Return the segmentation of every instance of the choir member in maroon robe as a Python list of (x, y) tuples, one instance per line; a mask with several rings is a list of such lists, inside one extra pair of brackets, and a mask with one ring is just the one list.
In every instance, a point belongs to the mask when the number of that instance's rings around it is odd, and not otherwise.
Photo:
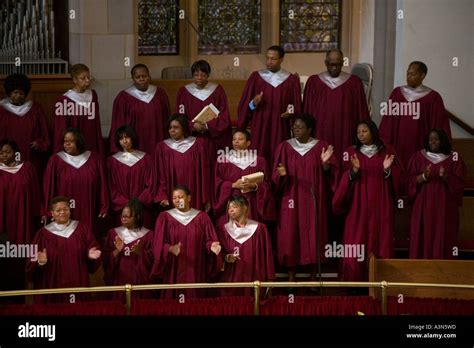
[[(193, 82), (179, 89), (176, 98), (176, 112), (188, 116), (189, 124), (193, 136), (204, 136), (210, 138), (217, 149), (222, 149), (231, 145), (232, 132), (229, 107), (226, 94), (221, 85), (208, 81), (211, 72), (211, 68), (208, 62), (204, 60), (199, 60), (194, 62), (191, 68), (193, 78)], [(196, 122), (191, 121), (203, 110), (203, 108), (211, 104), (219, 111), (218, 117), (206, 123)]]
[(244, 129), (250, 124), (253, 139), (251, 148), (258, 150), (258, 155), (270, 160), (274, 154), (277, 147), (281, 142), (291, 138), (291, 119), (293, 115), (301, 111), (301, 89), (298, 77), (281, 68), (284, 57), (284, 50), (279, 46), (271, 46), (266, 53), (266, 69), (253, 72), (247, 82), (238, 107), (238, 127)]
[[(189, 283), (198, 283), (207, 282), (218, 273), (223, 264), (220, 255), (221, 247), (216, 233), (208, 215), (204, 212), (191, 208), (191, 194), (188, 188), (184, 186), (177, 186), (172, 192), (172, 201), (175, 208), (161, 213), (156, 222), (153, 248), (154, 254), (154, 263), (151, 275), (152, 279), (159, 278), (166, 284)], [(187, 298), (202, 297), (207, 291), (197, 289), (175, 290), (162, 291), (162, 298), (175, 298), (182, 294)]]
[[(123, 209), (121, 216), (121, 226), (108, 231), (103, 251), (104, 279), (106, 285), (123, 285), (128, 284), (137, 285), (148, 284), (150, 281), (150, 274), (153, 263), (153, 251), (152, 246), (154, 233), (143, 226), (144, 219), (144, 206), (138, 199), (131, 199)], [(146, 297), (150, 297), (150, 293), (146, 291), (138, 291), (133, 293), (140, 298)], [(114, 292), (113, 298), (123, 298), (123, 293)]]
[(381, 110), (382, 120), (380, 124), (380, 133), (381, 137), (385, 143), (392, 144), (401, 161), (405, 169), (411, 156), (416, 152), (423, 149), (426, 136), (432, 128), (442, 128), (451, 139), (451, 134), (448, 116), (444, 107), (443, 101), (439, 93), (432, 89), (423, 85), (423, 81), (427, 74), (428, 68), (423, 62), (415, 61), (410, 63), (407, 72), (407, 85), (395, 88), (391, 93), (387, 103), (383, 104)]
[(279, 264), (288, 269), (290, 282), (295, 280), (296, 267), (302, 265), (312, 265), (311, 279), (316, 280), (318, 260), (323, 261), (323, 248), (328, 238), (327, 233), (329, 198), (338, 174), (337, 161), (333, 155), (333, 146), (322, 140), (312, 138), (311, 136), (314, 126), (314, 118), (307, 114), (300, 114), (294, 117), (293, 133), (295, 137), (280, 144), (277, 149), (274, 160), (275, 166), (272, 177), (276, 191), (275, 196), (279, 198), (279, 217), (277, 225), (277, 252)]
[(64, 151), (59, 152), (51, 157), (45, 170), (43, 190), (45, 202), (47, 202), (55, 196), (60, 195), (66, 195), (71, 198), (71, 205), (73, 218), (80, 221), (97, 235), (99, 232), (96, 227), (96, 217), (105, 218), (108, 212), (109, 204), (109, 194), (107, 188), (104, 166), (103, 162), (95, 152), (87, 151), (83, 135), (77, 129), (71, 128), (67, 128), (63, 135), (64, 143), (63, 147)]
[(341, 154), (345, 149), (353, 144), (353, 138), (357, 126), (357, 122), (364, 119), (369, 118), (369, 114), (363, 85), (361, 81), (357, 76), (346, 73), (342, 71), (344, 54), (338, 49), (334, 49), (327, 52), (325, 62), (327, 71), (309, 77), (304, 89), (303, 106), (304, 112), (313, 115), (316, 121), (316, 127), (313, 131), (313, 135), (318, 139), (324, 140), (335, 147), (335, 152), (339, 160)]
[[(138, 133), (140, 140), (140, 145), (137, 149), (153, 155), (157, 143), (165, 139), (168, 133), (166, 127), (170, 112), (168, 96), (164, 90), (156, 86), (151, 84), (151, 77), (147, 66), (143, 64), (137, 64), (132, 68), (131, 73), (133, 81), (133, 85), (119, 93), (115, 99), (113, 106), (111, 127), (109, 135), (109, 139), (113, 139), (117, 130), (120, 126), (127, 125), (131, 126)], [(110, 151), (113, 153), (123, 150), (121, 147), (117, 147), (115, 143), (110, 141)]]
[(410, 230), (410, 258), (437, 259), (452, 258), (456, 256), (453, 249), (458, 241), (459, 221), (459, 214), (458, 207), (462, 205), (466, 167), (462, 159), (457, 152), (452, 152), (448, 135), (441, 129), (434, 129), (429, 134), (425, 148), (412, 155), (408, 165), (408, 197), (412, 204), (412, 210)]
[[(222, 273), (220, 282), (235, 282), (272, 281), (275, 277), (274, 264), (270, 237), (265, 225), (256, 221), (247, 218), (247, 214), (249, 210), (249, 203), (245, 197), (239, 196), (232, 196), (228, 203), (228, 221), (218, 229), (218, 236), (221, 244), (225, 262), (223, 274)], [(220, 290), (223, 296), (241, 296), (245, 295), (249, 296), (253, 295), (253, 288), (225, 288)]]
[[(218, 156), (215, 171), (215, 179), (213, 209), (214, 209), (214, 218), (219, 226), (219, 220), (228, 218), (226, 210), (229, 198), (235, 195), (244, 196), (249, 202), (249, 218), (261, 222), (272, 221), (276, 218), (275, 213), (275, 203), (271, 188), (271, 180), (268, 169), (266, 160), (261, 156), (257, 156), (255, 150), (249, 150), (251, 142), (251, 134), (246, 130), (238, 130), (234, 133), (233, 140), (233, 151), (228, 152), (220, 151)], [(242, 180), (242, 176), (263, 171), (265, 180), (261, 183), (252, 183)]]
[(95, 90), (90, 89), (91, 85), (91, 78), (89, 68), (83, 64), (77, 64), (71, 67), (71, 75), (74, 83), (74, 87), (58, 98), (55, 106), (55, 110), (52, 122), (53, 136), (53, 152), (56, 153), (62, 150), (63, 146), (63, 133), (68, 127), (73, 127), (79, 130), (87, 141), (87, 149), (96, 153), (103, 159), (104, 157), (104, 150), (100, 119), (98, 98)]
[(162, 207), (169, 206), (173, 187), (179, 184), (189, 187), (193, 194), (191, 205), (195, 209), (209, 211), (213, 184), (212, 173), (212, 160), (215, 156), (209, 151), (208, 140), (204, 138), (189, 136), (190, 132), (188, 122), (186, 117), (182, 115), (173, 115), (170, 119), (168, 125), (170, 138), (158, 143), (155, 152), (155, 177), (158, 177), (158, 181), (155, 199)]
[(25, 74), (11, 74), (5, 80), (4, 87), (7, 97), (0, 101), (0, 139), (12, 139), (17, 143), (20, 149), (21, 157), (20, 161), (31, 161), (41, 175), (44, 168), (45, 161), (45, 152), (49, 149), (50, 143), (47, 124), (43, 110), (40, 104), (26, 99), (31, 89), (31, 83)]
[[(333, 209), (336, 214), (345, 213), (345, 225), (343, 237), (343, 244), (344, 250), (353, 250), (352, 254), (343, 256), (340, 277), (343, 281), (362, 281), (367, 279), (367, 257), (372, 253), (378, 258), (390, 258), (393, 254), (393, 231), (395, 210), (400, 178), (400, 169), (393, 150), (389, 145), (384, 145), (379, 137), (377, 128), (373, 120), (365, 120), (358, 123), (356, 145), (347, 149), (343, 155), (344, 171), (333, 199)], [(329, 254), (333, 257), (340, 257), (335, 249)]]
[(153, 158), (148, 154), (137, 149), (139, 146), (139, 139), (134, 129), (127, 125), (118, 127), (114, 135), (115, 143), (122, 151), (116, 153), (108, 158), (106, 164), (108, 180), (108, 186), (111, 197), (111, 204), (116, 223), (120, 223), (120, 218), (122, 210), (130, 199), (135, 198), (139, 200), (145, 205), (145, 209), (143, 213), (144, 225), (150, 229), (155, 225), (152, 219), (153, 191), (155, 186), (153, 183)]
[[(0, 244), (5, 244), (6, 241), (15, 245), (26, 245), (31, 243), (36, 228), (34, 223), (39, 221), (41, 200), (41, 191), (39, 185), (39, 180), (36, 169), (32, 163), (28, 161), (23, 162), (15, 159), (20, 150), (18, 146), (13, 140), (0, 140)], [(0, 262), (0, 290), (19, 290), (25, 288), (25, 258), (12, 257), (10, 258), (3, 258)]]
[[(28, 279), (33, 282), (34, 289), (68, 288), (73, 287), (89, 287), (89, 273), (94, 273), (100, 265), (101, 252), (98, 248), (99, 246), (88, 226), (79, 221), (70, 219), (71, 213), (68, 197), (59, 196), (51, 199), (50, 208), (54, 221), (39, 230), (35, 235), (33, 243), (38, 245), (38, 250), (37, 260), (30, 260), (27, 265), (27, 270)], [(69, 293), (67, 294), (35, 296), (35, 302), (52, 303), (52, 302), (71, 303), (88, 298), (87, 294), (77, 294)]]

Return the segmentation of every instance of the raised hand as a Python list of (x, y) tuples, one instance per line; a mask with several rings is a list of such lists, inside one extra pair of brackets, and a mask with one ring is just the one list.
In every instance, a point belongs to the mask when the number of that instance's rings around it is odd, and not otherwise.
[(46, 264), (48, 260), (47, 259), (47, 252), (45, 247), (43, 250), (38, 252), (37, 259), (39, 260), (37, 260), (40, 265), (42, 265)]
[(427, 181), (431, 175), (431, 166), (433, 165), (429, 164), (425, 169), (423, 175), (424, 173), (424, 177), (426, 178)]
[(394, 159), (394, 155), (389, 155), (387, 154), (383, 162), (383, 166), (384, 170), (386, 170), (390, 169), (393, 163)]
[(213, 242), (211, 245), (211, 250), (214, 254), (219, 255), (220, 251), (221, 251), (221, 247), (219, 242)]
[(95, 247), (92, 247), (88, 252), (88, 258), (91, 259), (95, 260), (99, 258), (101, 255), (101, 251)]
[(285, 166), (281, 163), (279, 163), (276, 169), (277, 169), (279, 176), (286, 176), (287, 174), (287, 172)]
[(116, 249), (119, 253), (123, 250), (124, 246), (124, 243), (122, 239), (117, 235), (116, 236), (114, 241), (114, 245)]
[(259, 94), (254, 97), (252, 101), (253, 101), (254, 106), (256, 106), (262, 101), (263, 97), (263, 92), (262, 90)]
[(360, 168), (360, 162), (357, 156), (357, 154), (353, 154), (350, 159), (352, 167), (352, 169), (354, 173), (358, 173), (358, 172)]
[(181, 242), (178, 242), (177, 244), (170, 246), (169, 250), (173, 255), (178, 256), (180, 253)]
[(323, 164), (327, 164), (332, 155), (333, 155), (334, 151), (334, 147), (331, 145), (329, 145), (327, 149), (323, 148), (321, 154), (321, 160)]
[(448, 176), (448, 174), (447, 170), (443, 167), (441, 167), (439, 171), (439, 176), (444, 180), (446, 180)]
[(167, 200), (163, 200), (160, 202), (160, 206), (164, 207), (169, 206), (169, 201)]

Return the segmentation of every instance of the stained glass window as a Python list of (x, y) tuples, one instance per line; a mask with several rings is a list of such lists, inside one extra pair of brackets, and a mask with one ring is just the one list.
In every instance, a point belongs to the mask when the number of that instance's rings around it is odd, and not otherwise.
[(210, 54), (251, 54), (260, 53), (261, 25), (261, 0), (246, 0), (242, 1), (232, 0), (200, 0), (198, 10), (199, 32), (198, 49), (198, 53), (203, 55)]
[(178, 30), (178, 23), (179, 0), (139, 0), (138, 5), (139, 21), (138, 25), (139, 29), (139, 34), (138, 45), (139, 55), (167, 55), (179, 53)]
[(312, 52), (323, 51), (339, 47), (340, 41), (341, 5), (340, 0), (280, 0), (280, 43), (287, 52)]

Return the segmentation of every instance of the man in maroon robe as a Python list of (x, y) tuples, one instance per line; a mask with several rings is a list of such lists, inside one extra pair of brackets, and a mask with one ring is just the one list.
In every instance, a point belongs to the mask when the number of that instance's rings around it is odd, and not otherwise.
[[(199, 60), (194, 63), (191, 68), (193, 76), (193, 82), (179, 89), (176, 98), (176, 113), (187, 115), (189, 121), (189, 125), (193, 136), (204, 136), (210, 138), (217, 149), (222, 149), (231, 145), (232, 134), (230, 113), (226, 94), (221, 85), (207, 81), (211, 72), (211, 68), (208, 62), (204, 60)], [(204, 108), (211, 104), (218, 112), (218, 117), (205, 123), (192, 121)]]
[(247, 82), (238, 107), (238, 127), (244, 129), (250, 124), (252, 137), (251, 149), (256, 149), (258, 155), (270, 160), (275, 152), (276, 147), (283, 141), (291, 138), (291, 119), (293, 115), (301, 111), (301, 89), (298, 77), (281, 68), (284, 57), (284, 50), (279, 46), (271, 46), (266, 53), (266, 69), (253, 72)]
[(357, 122), (364, 119), (369, 118), (369, 114), (363, 85), (361, 81), (357, 76), (342, 72), (344, 54), (339, 49), (334, 49), (327, 52), (325, 62), (327, 69), (328, 70), (319, 74), (310, 76), (305, 86), (303, 101), (303, 108), (304, 112), (312, 115), (316, 121), (316, 127), (313, 131), (313, 135), (318, 139), (324, 140), (334, 146), (337, 158), (341, 158), (342, 151), (354, 143), (354, 135), (356, 131)]
[(76, 64), (71, 69), (71, 74), (74, 83), (74, 87), (58, 98), (56, 103), (52, 122), (53, 136), (52, 140), (54, 153), (61, 151), (63, 147), (62, 140), (63, 133), (68, 127), (73, 127), (79, 130), (87, 141), (87, 149), (96, 152), (103, 160), (104, 156), (104, 150), (100, 119), (99, 105), (97, 95), (95, 91), (90, 89), (91, 83), (90, 71), (87, 66), (80, 64)]
[[(132, 69), (131, 73), (134, 84), (130, 87), (120, 92), (115, 99), (113, 106), (111, 127), (109, 135), (109, 139), (114, 139), (116, 130), (121, 126), (128, 125), (135, 129), (140, 139), (140, 143), (137, 149), (153, 155), (157, 143), (167, 138), (167, 131), (166, 127), (169, 116), (169, 101), (165, 91), (158, 87), (150, 84), (151, 78), (147, 66), (142, 64), (137, 64)], [(110, 141), (110, 151), (114, 153), (122, 150), (116, 146), (115, 141)]]
[(423, 81), (426, 76), (428, 70), (426, 65), (423, 62), (415, 61), (410, 63), (407, 72), (407, 85), (395, 88), (391, 93), (387, 102), (382, 105), (381, 113), (383, 117), (380, 126), (380, 135), (384, 142), (393, 145), (396, 152), (399, 157), (404, 168), (406, 168), (409, 159), (415, 152), (424, 148), (424, 143), (427, 135), (431, 129), (440, 128), (444, 130), (451, 139), (451, 134), (448, 116), (444, 107), (443, 101), (439, 93), (432, 89), (423, 85)]
[[(155, 230), (155, 238), (153, 247), (155, 259), (151, 274), (152, 279), (161, 278), (165, 284), (188, 283), (197, 283), (208, 282), (221, 269), (222, 260), (219, 255), (221, 247), (209, 216), (204, 212), (191, 208), (191, 197), (189, 189), (184, 186), (176, 186), (172, 194), (173, 204), (175, 208), (161, 213), (157, 220)], [(199, 297), (205, 294), (205, 290), (193, 289), (174, 290), (162, 291), (162, 298), (176, 298), (179, 294), (189, 298)]]

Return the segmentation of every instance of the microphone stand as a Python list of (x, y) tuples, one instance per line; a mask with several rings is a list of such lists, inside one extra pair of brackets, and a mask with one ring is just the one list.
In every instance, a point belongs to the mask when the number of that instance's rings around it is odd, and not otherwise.
[(314, 212), (314, 220), (316, 236), (317, 257), (318, 278), (318, 280), (320, 283), (320, 296), (322, 296), (323, 289), (321, 285), (321, 275), (322, 277), (321, 269), (320, 244), (319, 232), (316, 225), (317, 225), (317, 210), (316, 201), (314, 193), (313, 187), (311, 187), (311, 197), (313, 202)]

